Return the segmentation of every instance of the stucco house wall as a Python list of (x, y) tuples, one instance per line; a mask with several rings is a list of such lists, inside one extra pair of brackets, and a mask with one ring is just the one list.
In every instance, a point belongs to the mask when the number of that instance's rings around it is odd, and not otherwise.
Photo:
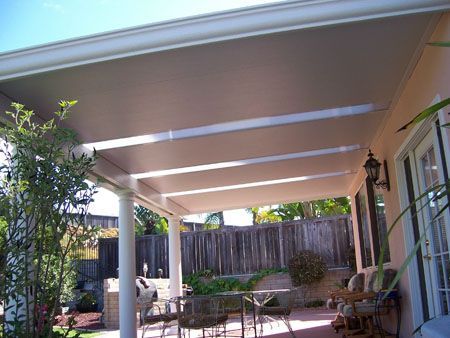
[[(442, 99), (450, 96), (450, 48), (426, 46), (412, 72), (411, 76), (407, 79), (391, 113), (381, 127), (378, 138), (371, 145), (371, 150), (380, 161), (386, 159), (388, 167), (391, 186), (390, 192), (384, 191), (387, 224), (390, 225), (401, 212), (400, 207), (398, 180), (396, 176), (395, 155), (412, 130), (401, 131), (397, 133), (396, 130), (409, 121), (418, 113), (431, 104), (438, 96)], [(402, 297), (402, 320), (401, 337), (410, 337), (414, 329), (412, 317), (411, 297), (419, 297), (418, 293), (414, 295), (410, 289), (407, 272), (402, 277), (399, 287)], [(399, 224), (391, 235), (389, 240), (391, 256), (391, 262), (387, 266), (397, 269), (401, 266), (406, 256), (403, 224)], [(450, 13), (445, 13), (440, 19), (428, 41), (450, 41)], [(357, 259), (358, 271), (369, 271), (374, 268), (362, 269), (356, 210), (352, 208), (354, 224), (354, 234)], [(362, 166), (351, 188), (352, 205), (355, 205), (355, 196), (365, 179), (366, 174)], [(448, 140), (450, 133), (446, 129), (443, 134)]]

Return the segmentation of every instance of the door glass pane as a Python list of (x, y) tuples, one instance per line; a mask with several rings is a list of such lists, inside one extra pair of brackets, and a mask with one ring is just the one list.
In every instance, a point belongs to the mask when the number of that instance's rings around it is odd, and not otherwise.
[(372, 259), (370, 243), (369, 226), (367, 206), (365, 193), (366, 189), (365, 183), (363, 185), (356, 195), (357, 210), (359, 218), (358, 220), (360, 223), (358, 227), (360, 232), (360, 247), (362, 255), (362, 264), (363, 268), (365, 267), (372, 266)]
[[(379, 242), (379, 248), (381, 249), (383, 242), (387, 236), (387, 225), (386, 221), (385, 208), (384, 197), (382, 193), (378, 192), (375, 195), (375, 206), (377, 222)], [(383, 262), (390, 262), (390, 255), (389, 244), (388, 244), (384, 253)]]
[[(425, 223), (426, 228), (431, 222), (429, 237), (430, 242), (429, 251), (432, 257), (430, 262), (437, 288), (437, 300), (441, 310), (437, 313), (448, 314), (450, 302), (449, 300), (450, 290), (449, 270), (450, 258), (448, 252), (448, 245), (446, 229), (446, 222), (445, 213), (439, 214), (447, 202), (447, 198), (436, 198), (436, 192), (430, 192), (428, 195), (428, 200), (425, 214), (427, 219)], [(420, 159), (421, 169), (421, 173), (423, 180), (423, 191), (439, 185), (439, 174), (433, 146), (424, 153)]]

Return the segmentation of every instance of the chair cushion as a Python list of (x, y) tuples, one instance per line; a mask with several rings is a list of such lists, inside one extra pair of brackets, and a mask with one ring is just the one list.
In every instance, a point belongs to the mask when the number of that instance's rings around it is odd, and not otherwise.
[[(363, 302), (355, 302), (355, 307), (357, 312), (360, 313), (371, 313), (375, 314), (375, 303)], [(343, 307), (342, 314), (346, 317), (351, 317), (353, 314), (353, 309), (352, 305), (344, 305)]]
[(344, 306), (347, 305), (343, 302), (339, 303), (337, 305), (337, 310), (339, 313), (343, 313)]
[(179, 320), (179, 326), (183, 328), (187, 328), (198, 329), (205, 328), (213, 326), (224, 323), (228, 320), (228, 315), (226, 314), (211, 315), (199, 314), (194, 315), (182, 316)]
[(338, 304), (338, 303), (334, 301), (330, 298), (328, 299), (327, 300), (326, 305), (327, 309), (336, 309)]
[(355, 291), (359, 292), (363, 291), (364, 287), (365, 274), (363, 273), (358, 273), (351, 277), (347, 287), (349, 291)]
[(155, 315), (146, 316), (143, 323), (147, 324), (154, 324), (160, 322), (168, 322), (172, 321), (177, 320), (177, 314), (175, 313), (165, 313), (167, 314)]
[(273, 306), (263, 306), (258, 309), (258, 313), (259, 315), (278, 316), (289, 315), (291, 311), (291, 309), (287, 307)]

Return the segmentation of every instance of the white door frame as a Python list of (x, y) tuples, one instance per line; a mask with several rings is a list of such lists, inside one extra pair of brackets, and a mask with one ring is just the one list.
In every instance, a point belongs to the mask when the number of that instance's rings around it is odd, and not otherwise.
[[(434, 116), (423, 121), (414, 127), (394, 156), (396, 173), (398, 184), (398, 192), (400, 204), (400, 209), (403, 210), (409, 206), (409, 201), (403, 161), (407, 156), (411, 159), (415, 159), (414, 152), (414, 150), (428, 133), (436, 127), (433, 127), (436, 117)], [(415, 256), (407, 268), (410, 288), (410, 300), (412, 311), (414, 329), (423, 323), (423, 319), (424, 315), (422, 307), (422, 300), (414, 295), (420, 294), (420, 288), (421, 288), (418, 269), (417, 259)], [(406, 213), (402, 220), (402, 224), (405, 242), (405, 252), (408, 254), (413, 248), (415, 244), (412, 221)], [(445, 153), (450, 154), (449, 142), (447, 137), (443, 137), (443, 144)], [(441, 109), (438, 115), (439, 120), (441, 124), (448, 122), (448, 119)], [(413, 175), (414, 195), (418, 196), (418, 188), (417, 175)], [(434, 303), (432, 296), (427, 293), (430, 315), (432, 318), (434, 309), (431, 309), (429, 305)], [(412, 173), (417, 172), (415, 160), (410, 161)], [(446, 156), (447, 168), (450, 168), (450, 156)], [(440, 101), (440, 97), (438, 94), (431, 104), (433, 104)], [(433, 144), (435, 144), (436, 133), (434, 132)], [(436, 159), (440, 163), (440, 157)], [(425, 250), (423, 243), (422, 250)]]

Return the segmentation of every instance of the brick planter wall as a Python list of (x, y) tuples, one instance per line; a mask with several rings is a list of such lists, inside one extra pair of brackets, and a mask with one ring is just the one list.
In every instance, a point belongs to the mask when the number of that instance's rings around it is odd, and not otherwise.
[[(304, 305), (304, 303), (318, 299), (325, 301), (329, 298), (328, 291), (333, 290), (337, 288), (337, 284), (341, 284), (343, 279), (349, 278), (353, 273), (349, 268), (345, 268), (343, 269), (338, 269), (328, 270), (325, 274), (324, 278), (318, 283), (311, 286), (306, 294), (307, 299), (304, 299), (304, 295), (303, 288), (299, 288), (296, 295), (295, 306), (300, 307)], [(292, 289), (293, 287), (290, 277), (288, 273), (279, 273), (277, 274), (269, 275), (260, 280), (255, 286), (254, 290)]]
[[(107, 329), (119, 329), (119, 279), (114, 278), (104, 279), (104, 298), (103, 321)], [(158, 298), (166, 299), (170, 299), (169, 292), (169, 279), (149, 279), (155, 283), (157, 288), (158, 294)], [(165, 311), (164, 302), (155, 303), (161, 307), (161, 311)], [(139, 318), (137, 313), (137, 323), (139, 327)]]

